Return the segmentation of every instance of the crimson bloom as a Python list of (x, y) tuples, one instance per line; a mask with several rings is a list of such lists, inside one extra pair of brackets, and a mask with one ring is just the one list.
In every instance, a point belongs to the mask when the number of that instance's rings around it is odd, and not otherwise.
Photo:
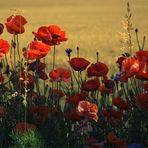
[(113, 132), (109, 132), (107, 135), (107, 141), (111, 144), (113, 144), (119, 147), (120, 148), (125, 148), (126, 146), (126, 144), (124, 140), (120, 138), (117, 137)]
[(93, 64), (92, 63), (90, 67), (88, 67), (87, 72), (88, 77), (97, 76), (95, 77), (105, 76), (108, 72), (109, 71), (107, 66), (106, 65), (106, 64), (100, 62), (96, 62), (98, 63)]
[(43, 80), (47, 80), (48, 78), (47, 74), (45, 72), (45, 67), (46, 67), (45, 63), (39, 62), (41, 63), (33, 62), (31, 63), (29, 63), (28, 68), (29, 71), (36, 71), (38, 75), (39, 78)]
[(80, 113), (81, 116), (86, 118), (90, 120), (95, 120), (97, 123), (98, 119), (98, 115), (97, 117), (98, 109), (98, 108), (96, 104), (93, 104), (87, 101), (80, 101), (78, 105), (78, 109), (77, 107), (79, 113)]
[(50, 49), (50, 46), (41, 42), (37, 41), (34, 41), (30, 43), (28, 47), (28, 50), (25, 50), (23, 54), (25, 58), (27, 58), (31, 60), (36, 59), (40, 59), (46, 56), (48, 53)]
[(137, 52), (136, 53), (135, 57), (140, 61), (147, 62), (148, 60), (148, 50), (140, 50)]
[(72, 58), (69, 62), (72, 68), (76, 71), (84, 71), (90, 63), (89, 61), (83, 58), (79, 57), (74, 57), (76, 58)]
[(33, 124), (28, 123), (24, 122), (19, 122), (21, 123), (17, 123), (16, 126), (16, 132), (18, 132), (22, 134), (23, 134), (29, 131), (30, 130), (35, 130), (36, 128), (37, 127)]
[(4, 55), (8, 53), (10, 46), (10, 45), (6, 40), (0, 39), (0, 58), (4, 56)]
[(11, 15), (8, 19), (7, 17), (7, 22), (5, 24), (8, 32), (12, 34), (21, 34), (25, 32), (25, 30), (24, 26), (27, 22), (27, 21), (23, 16), (19, 15)]
[(71, 73), (69, 69), (62, 68), (58, 68), (56, 69), (51, 71), (49, 74), (50, 77), (52, 82), (63, 82), (61, 81), (66, 82), (70, 82), (70, 79)]
[(80, 93), (79, 93), (73, 96), (67, 96), (66, 100), (68, 104), (69, 103), (74, 104), (78, 104), (80, 101), (85, 100), (86, 100), (86, 98), (88, 94), (86, 92), (82, 92)]
[(136, 97), (136, 101), (137, 105), (140, 109), (144, 109), (148, 110), (148, 93), (142, 93), (140, 94)]
[(4, 25), (0, 23), (0, 36), (2, 34), (4, 29)]
[(55, 25), (49, 25), (48, 27), (50, 34), (51, 32), (52, 39), (50, 45), (58, 45), (61, 43), (59, 42), (67, 41), (68, 37), (67, 39), (66, 34), (63, 30), (59, 29), (61, 28)]
[(112, 104), (116, 106), (122, 110), (129, 109), (130, 107), (130, 105), (120, 97), (117, 97), (113, 99)]
[(140, 68), (140, 64), (139, 60), (136, 59), (136, 58), (130, 57), (132, 58), (126, 58), (122, 63), (122, 69), (121, 74), (120, 81), (125, 82), (129, 79), (128, 78), (132, 77), (139, 72)]
[(87, 91), (94, 91), (98, 90), (98, 89), (100, 85), (100, 83), (98, 79), (91, 79), (93, 80), (88, 80), (84, 82), (83, 82), (82, 86), (82, 90)]
[(46, 27), (48, 26), (42, 26), (38, 29), (37, 33), (33, 32), (33, 33), (37, 39), (43, 42), (44, 43), (45, 43), (49, 45), (59, 45), (61, 41), (62, 42), (67, 40), (66, 33), (60, 29), (61, 28), (55, 25), (49, 25), (51, 26)]

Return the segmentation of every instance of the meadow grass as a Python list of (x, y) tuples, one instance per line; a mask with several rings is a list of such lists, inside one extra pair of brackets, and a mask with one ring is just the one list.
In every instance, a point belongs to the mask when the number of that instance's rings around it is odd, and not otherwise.
[[(38, 27), (45, 25), (54, 24), (59, 25), (62, 29), (66, 31), (69, 40), (57, 47), (57, 55), (56, 59), (59, 66), (67, 64), (67, 58), (65, 54), (65, 48), (72, 48), (73, 52), (72, 56), (76, 56), (76, 47), (79, 46), (81, 56), (85, 56), (89, 60), (92, 62), (95, 62), (95, 54), (97, 50), (100, 54), (100, 60), (106, 63), (113, 71), (116, 69), (114, 64), (117, 56), (121, 54), (120, 46), (121, 47), (119, 39), (118, 32), (122, 31), (121, 21), (124, 16), (126, 12), (126, 1), (120, 0), (104, 0), (106, 1), (98, 0), (93, 0), (89, 1), (83, 0), (61, 0), (57, 1), (49, 0), (40, 0), (36, 1), (32, 0), (23, 0), (18, 2), (18, 0), (7, 0), (3, 1), (1, 0), (0, 9), (0, 22), (3, 23), (7, 20), (5, 19), (10, 16), (14, 12), (9, 9), (14, 8), (19, 9), (25, 11), (20, 13), (28, 19), (28, 23), (25, 27), (27, 31), (21, 36), (20, 41), (21, 47), (26, 46), (33, 38), (32, 31), (37, 31)], [(139, 36), (141, 40), (144, 34), (148, 38), (148, 0), (130, 0), (131, 10), (133, 14), (132, 19), (133, 24), (133, 28), (140, 28), (140, 34)], [(10, 41), (11, 39), (10, 35), (6, 32), (0, 37), (6, 39)], [(133, 39), (134, 49), (136, 52), (137, 48), (136, 40), (133, 32)], [(52, 59), (52, 53), (49, 53), (47, 60), (48, 63), (51, 63)], [(146, 42), (145, 48), (148, 49), (148, 43)]]

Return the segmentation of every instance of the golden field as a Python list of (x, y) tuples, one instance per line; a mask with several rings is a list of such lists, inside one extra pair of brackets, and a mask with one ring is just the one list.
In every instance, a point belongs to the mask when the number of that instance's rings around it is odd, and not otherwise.
[[(70, 0), (55, 0), (57, 1), (49, 0), (4, 0), (0, 0), (0, 23), (4, 23), (9, 16), (15, 12), (11, 9), (14, 8), (22, 11), (16, 12), (26, 17), (28, 21), (27, 25), (25, 26), (26, 30), (24, 34), (20, 36), (20, 41), (21, 47), (27, 46), (27, 45), (33, 38), (32, 31), (37, 31), (38, 27), (51, 24), (55, 24), (59, 26), (66, 31), (68, 37), (68, 41), (63, 43), (59, 46), (57, 46), (57, 55), (56, 59), (58, 64), (62, 65), (67, 63), (67, 58), (65, 54), (65, 48), (73, 48), (73, 56), (77, 55), (76, 54), (76, 47), (79, 46), (80, 48), (80, 54), (88, 59), (93, 62), (95, 62), (95, 54), (97, 50), (100, 54), (100, 60), (104, 62), (110, 66), (114, 71), (114, 64), (117, 56), (121, 54), (120, 46), (121, 47), (119, 39), (118, 32), (122, 31), (121, 21), (124, 16), (126, 12), (126, 0)], [(148, 44), (147, 40), (148, 36), (148, 0), (130, 0), (131, 10), (133, 15), (132, 18), (133, 28), (139, 28), (139, 36), (141, 40), (144, 35), (147, 37), (146, 42), (145, 49), (148, 49)], [(1, 37), (10, 41), (12, 36), (5, 31)], [(135, 35), (133, 31), (133, 38), (134, 50), (137, 50), (137, 45), (135, 41)], [(52, 59), (52, 51), (48, 56), (48, 64)]]

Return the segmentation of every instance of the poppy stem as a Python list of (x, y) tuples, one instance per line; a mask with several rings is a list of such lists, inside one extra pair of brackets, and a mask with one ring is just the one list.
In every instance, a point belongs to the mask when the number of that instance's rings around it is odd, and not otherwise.
[(79, 57), (79, 47), (75, 48), (77, 49), (77, 57)]
[(20, 62), (21, 57), (20, 57), (19, 44), (19, 37), (20, 36), (16, 35), (17, 39), (17, 49), (19, 60)]
[(144, 35), (143, 39), (142, 50), (144, 50), (145, 41), (146, 37)]
[[(43, 82), (43, 87), (44, 91), (43, 89), (44, 93), (44, 97), (45, 97), (46, 89), (45, 90), (46, 86), (45, 79)], [(46, 66), (46, 61), (44, 57), (43, 60), (43, 62)], [(45, 73), (45, 68), (44, 71)]]
[(139, 50), (141, 50), (139, 39), (138, 34), (138, 29), (136, 28), (135, 30), (137, 43), (138, 45)]
[(14, 33), (13, 38), (14, 36), (13, 42), (14, 54), (14, 64), (13, 62), (14, 66), (14, 70), (16, 70), (16, 35)]
[(55, 67), (55, 62), (56, 50), (56, 46), (54, 44), (53, 51), (53, 71)]

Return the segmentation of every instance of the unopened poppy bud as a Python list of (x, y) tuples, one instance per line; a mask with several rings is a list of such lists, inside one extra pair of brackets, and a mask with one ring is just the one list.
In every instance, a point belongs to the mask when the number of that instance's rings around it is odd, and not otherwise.
[(135, 30), (136, 34), (138, 31), (137, 27)]
[(0, 23), (0, 34), (2, 34), (4, 29), (4, 25)]

